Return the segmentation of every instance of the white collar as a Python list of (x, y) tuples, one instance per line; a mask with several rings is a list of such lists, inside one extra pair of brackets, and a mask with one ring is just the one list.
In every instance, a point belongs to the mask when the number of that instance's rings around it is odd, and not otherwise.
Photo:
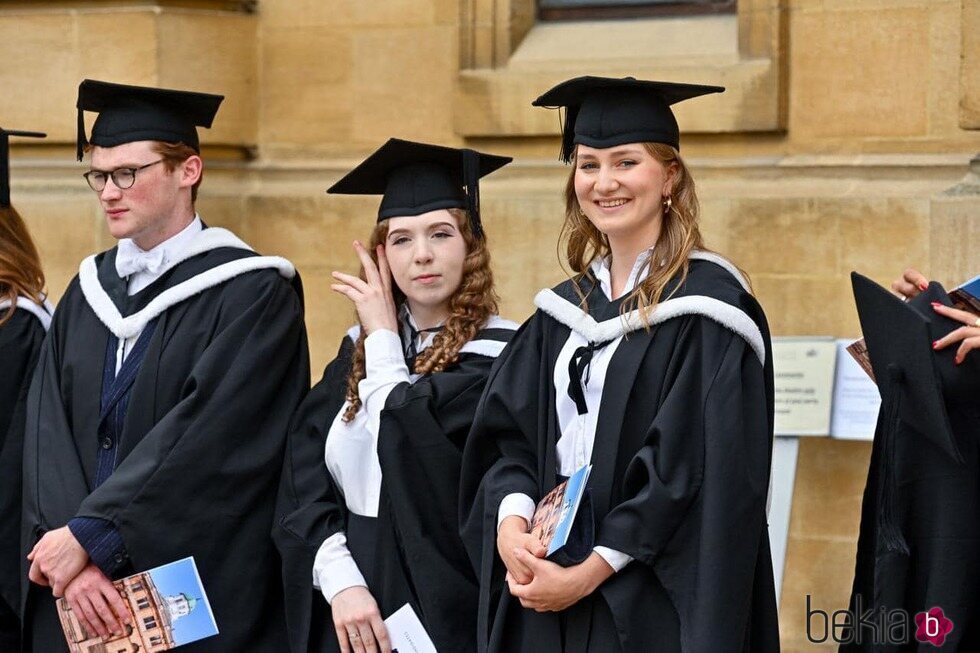
[[(283, 278), (292, 279), (296, 273), (293, 265), (285, 258), (273, 256), (251, 256), (231, 261), (209, 269), (160, 293), (141, 310), (124, 318), (99, 281), (95, 254), (82, 261), (79, 271), (79, 279), (82, 292), (89, 305), (104, 325), (119, 339), (130, 338), (140, 333), (149, 322), (171, 307), (201, 292), (249, 271), (270, 268), (276, 269)], [(200, 254), (214, 249), (226, 247), (254, 251), (249, 246), (228, 230), (220, 228), (208, 228), (195, 233), (180, 251), (175, 252), (171, 267)]]
[(136, 274), (146, 277), (140, 285), (144, 287), (171, 268), (182, 250), (187, 247), (196, 235), (203, 230), (203, 224), (199, 215), (195, 214), (193, 220), (179, 232), (149, 250), (143, 250), (130, 238), (119, 239), (115, 264), (119, 278), (126, 278)]
[[(417, 353), (420, 353), (431, 345), (436, 335), (437, 331), (427, 331), (423, 333), (419, 328), (418, 324), (411, 312), (407, 300), (401, 306), (399, 313), (399, 323), (402, 330), (402, 336), (403, 344), (408, 344), (404, 341), (410, 337), (413, 331), (416, 333), (419, 340), (414, 343), (417, 349)], [(437, 325), (433, 329), (443, 326), (441, 322)]]
[[(649, 261), (654, 248), (652, 247), (640, 252), (635, 260), (623, 291), (624, 295), (632, 291), (649, 273)], [(613, 301), (611, 282), (611, 256), (595, 258), (590, 265), (592, 273), (600, 284), (600, 288), (609, 300)]]

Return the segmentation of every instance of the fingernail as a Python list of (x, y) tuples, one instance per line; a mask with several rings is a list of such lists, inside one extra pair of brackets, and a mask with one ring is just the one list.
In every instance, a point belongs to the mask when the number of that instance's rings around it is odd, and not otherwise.
[(940, 306), (941, 304), (938, 302), (931, 302), (931, 306), (936, 307)]
[(920, 282), (918, 287), (922, 290), (925, 291), (928, 287), (929, 286), (925, 283), (922, 283)]
[(957, 356), (955, 359), (954, 357), (954, 361), (956, 365), (960, 365), (963, 359)]
[(932, 344), (932, 347), (934, 350), (939, 348), (939, 343), (938, 341), (934, 341)]

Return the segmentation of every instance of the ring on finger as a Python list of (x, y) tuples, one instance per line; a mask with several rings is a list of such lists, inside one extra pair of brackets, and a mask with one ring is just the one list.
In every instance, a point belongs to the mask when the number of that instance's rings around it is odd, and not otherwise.
[(360, 637), (359, 633), (356, 631), (348, 631), (348, 635), (351, 640), (359, 639)]
[(974, 322), (972, 326), (978, 328), (980, 328), (980, 317), (978, 317)]

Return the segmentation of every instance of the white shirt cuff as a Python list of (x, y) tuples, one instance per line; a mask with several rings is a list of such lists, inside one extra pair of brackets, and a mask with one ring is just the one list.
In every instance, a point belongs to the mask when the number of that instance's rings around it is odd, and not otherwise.
[(513, 493), (504, 497), (500, 504), (498, 511), (497, 529), (499, 530), (501, 524), (504, 519), (510, 516), (519, 516), (523, 518), (530, 524), (536, 508), (536, 503), (528, 496), (522, 493)]
[(633, 558), (627, 554), (602, 546), (596, 546), (593, 550), (609, 564), (617, 573), (633, 561)]
[(397, 333), (387, 329), (378, 329), (366, 337), (364, 342), (365, 352), (365, 365), (366, 373), (369, 377), (372, 373), (385, 372), (395, 368), (408, 374), (408, 369), (406, 363), (401, 341)]
[(346, 536), (342, 531), (327, 538), (320, 547), (315, 557), (313, 568), (313, 586), (320, 590), (328, 603), (340, 592), (350, 587), (359, 586), (367, 587), (367, 584), (357, 565), (346, 546)]

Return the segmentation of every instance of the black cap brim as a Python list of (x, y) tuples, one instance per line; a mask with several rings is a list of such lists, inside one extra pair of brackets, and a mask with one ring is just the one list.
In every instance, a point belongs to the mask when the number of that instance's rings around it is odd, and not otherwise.
[(720, 86), (682, 83), (648, 80), (638, 80), (632, 77), (620, 78), (610, 78), (590, 76), (583, 76), (562, 82), (544, 93), (532, 102), (533, 106), (552, 108), (580, 105), (592, 93), (615, 90), (622, 90), (648, 92), (656, 96), (668, 106), (679, 102), (708, 94), (724, 92), (725, 88)]
[[(327, 190), (331, 194), (355, 194), (382, 195), (386, 192), (390, 174), (400, 167), (417, 164), (436, 164), (448, 170), (461, 188), (465, 184), (462, 159), (463, 149), (391, 138)], [(511, 162), (512, 158), (476, 152), (480, 157), (477, 172), (479, 177), (486, 176)]]
[(707, 85), (620, 78), (584, 76), (562, 82), (537, 98), (531, 105), (549, 108), (565, 108), (562, 131), (561, 161), (570, 162), (577, 143), (599, 148), (606, 148), (633, 142), (648, 142), (663, 143), (679, 149), (680, 143), (678, 126), (670, 105), (707, 94), (724, 92), (724, 87)]
[[(113, 147), (130, 142), (149, 140), (169, 142), (181, 142), (199, 151), (197, 127), (210, 128), (223, 98), (219, 95), (179, 90), (127, 85), (86, 79), (79, 85), (77, 102), (78, 116), (78, 149), (79, 158), (86, 142), (103, 147)], [(93, 125), (91, 136), (86, 139), (83, 118), (84, 110), (100, 114)]]
[(469, 149), (462, 149), (392, 138), (326, 191), (331, 194), (382, 195), (377, 221), (399, 216), (414, 216), (440, 209), (461, 208), (468, 210), (476, 236), (483, 234), (479, 210), (479, 179), (511, 162), (512, 158), (482, 153)]
[[(931, 341), (956, 328), (956, 324), (934, 313), (927, 302), (945, 299), (945, 292), (935, 283), (912, 302), (906, 303), (881, 286), (853, 271), (851, 277), (860, 323), (884, 405), (899, 405), (898, 419), (928, 439), (957, 463), (962, 462), (962, 455), (954, 437), (945, 405), (937, 364), (937, 354), (931, 348)], [(936, 326), (930, 331), (930, 322)]]

